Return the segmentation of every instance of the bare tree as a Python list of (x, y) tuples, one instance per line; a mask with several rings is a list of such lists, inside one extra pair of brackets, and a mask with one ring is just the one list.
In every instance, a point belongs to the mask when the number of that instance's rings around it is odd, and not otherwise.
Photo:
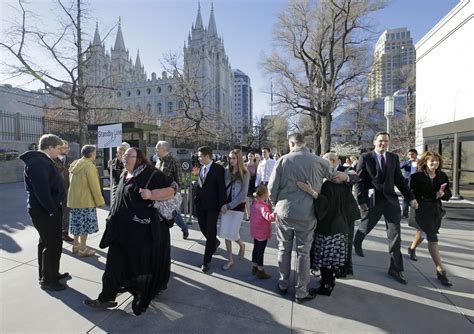
[(367, 0), (362, 1), (350, 0), (291, 0), (288, 6), (280, 14), (275, 28), (274, 39), (277, 47), (270, 56), (265, 56), (262, 63), (266, 73), (275, 75), (277, 103), (286, 105), (290, 112), (309, 115), (313, 126), (313, 144), (317, 153), (328, 150), (331, 142), (331, 128), (332, 114), (345, 96), (345, 92), (353, 81), (368, 72), (369, 46), (373, 37), (367, 18), (369, 14), (383, 7), (385, 1)]
[[(108, 87), (90, 86), (85, 82), (84, 73), (88, 59), (87, 56), (88, 48), (84, 48), (85, 35), (82, 29), (83, 20), (87, 17), (82, 5), (83, 0), (71, 0), (67, 5), (65, 0), (56, 0), (60, 14), (57, 21), (59, 27), (58, 31), (48, 32), (40, 28), (40, 24), (32, 25), (34, 15), (27, 8), (27, 2), (23, 0), (18, 0), (18, 7), (21, 17), (18, 24), (13, 24), (6, 34), (10, 40), (0, 42), (0, 46), (8, 51), (16, 60), (16, 64), (8, 64), (11, 70), (11, 76), (17, 77), (26, 75), (42, 83), (47, 93), (64, 102), (50, 109), (56, 109), (75, 113), (79, 124), (79, 142), (81, 146), (87, 143), (87, 129), (88, 111), (93, 110), (111, 110), (115, 107), (94, 106), (90, 104), (87, 97), (87, 90), (97, 88), (109, 89)], [(40, 64), (41, 60), (33, 55), (44, 54), (50, 62)], [(42, 28), (53, 25), (43, 25)]]

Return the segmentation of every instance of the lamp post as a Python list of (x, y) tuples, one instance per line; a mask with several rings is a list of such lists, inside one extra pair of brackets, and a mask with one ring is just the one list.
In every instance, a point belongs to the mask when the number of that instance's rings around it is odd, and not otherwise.
[(161, 119), (158, 118), (156, 121), (157, 129), (157, 140), (160, 141), (160, 135), (161, 125), (162, 127)]
[[(386, 117), (387, 121), (387, 132), (390, 136), (391, 130), (391, 118), (394, 114), (394, 101), (393, 96), (386, 96), (384, 100), (385, 104), (384, 105), (384, 116)], [(389, 150), (389, 147), (386, 149)]]

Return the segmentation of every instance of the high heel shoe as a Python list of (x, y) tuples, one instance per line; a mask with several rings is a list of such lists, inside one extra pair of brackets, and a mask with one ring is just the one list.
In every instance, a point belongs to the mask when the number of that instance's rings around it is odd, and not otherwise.
[(418, 260), (416, 254), (416, 249), (412, 249), (410, 246), (407, 251), (408, 255), (409, 255), (411, 260), (413, 261), (417, 261)]
[(440, 271), (442, 272), (437, 271), (437, 279), (440, 281), (442, 285), (447, 286), (449, 287), (453, 285), (449, 280), (446, 275), (446, 272), (444, 271)]

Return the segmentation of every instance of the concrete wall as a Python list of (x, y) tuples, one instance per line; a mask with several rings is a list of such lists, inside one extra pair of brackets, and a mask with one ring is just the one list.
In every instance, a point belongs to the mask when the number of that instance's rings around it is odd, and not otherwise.
[(422, 152), (423, 134), (423, 128), (473, 117), (473, 108), (471, 99), (474, 95), (474, 86), (472, 82), (474, 75), (474, 68), (473, 64), (474, 52), (473, 34), (474, 30), (474, 0), (462, 0), (451, 11), (416, 44), (417, 61), (416, 66), (417, 104), (416, 120), (417, 124), (416, 141), (417, 148)]

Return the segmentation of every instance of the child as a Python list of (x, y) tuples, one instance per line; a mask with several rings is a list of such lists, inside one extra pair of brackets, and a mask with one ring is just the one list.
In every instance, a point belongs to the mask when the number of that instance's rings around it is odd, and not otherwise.
[(254, 194), (255, 200), (251, 208), (250, 217), (250, 227), (251, 235), (254, 239), (254, 246), (252, 254), (252, 274), (256, 276), (259, 279), (269, 279), (271, 276), (264, 271), (263, 264), (264, 253), (267, 244), (267, 240), (272, 236), (272, 229), (271, 222), (276, 220), (276, 214), (271, 212), (269, 204), (266, 202), (268, 198), (268, 188), (264, 185), (260, 185)]

